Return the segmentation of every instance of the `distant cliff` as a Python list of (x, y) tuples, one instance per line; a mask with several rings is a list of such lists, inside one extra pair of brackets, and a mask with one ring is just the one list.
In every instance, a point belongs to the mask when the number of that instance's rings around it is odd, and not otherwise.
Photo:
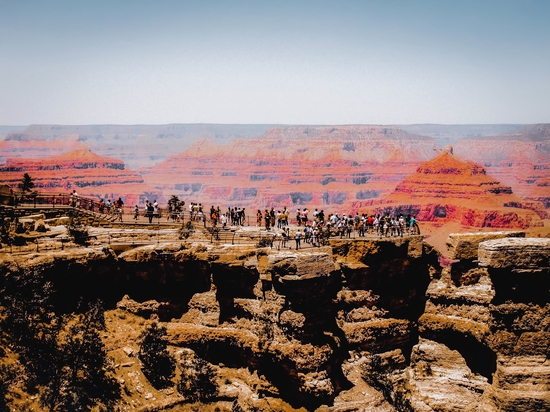
[[(24, 130), (8, 134), (0, 145), (0, 156), (7, 157), (19, 157), (17, 148), (21, 145), (25, 150), (24, 142), (32, 142), (32, 145), (42, 150), (42, 156), (48, 156), (56, 153), (55, 148), (64, 142), (75, 140), (84, 143), (95, 152), (101, 155), (113, 156), (122, 159), (128, 167), (133, 168), (148, 166), (156, 163), (175, 153), (181, 152), (192, 144), (197, 139), (209, 138), (222, 143), (226, 143), (236, 138), (247, 138), (261, 135), (274, 125), (230, 125), (208, 124), (169, 124), (167, 125), (31, 125)], [(23, 157), (35, 157), (27, 155), (23, 154)]]
[(199, 141), (186, 150), (154, 166), (139, 170), (148, 184), (168, 192), (173, 192), (185, 199), (226, 204), (249, 205), (254, 207), (303, 205), (334, 206), (346, 204), (357, 199), (376, 197), (391, 190), (404, 177), (415, 170), (420, 163), (433, 157), (437, 148), (437, 142), (429, 137), (411, 135), (396, 127), (378, 126), (299, 126), (274, 128), (268, 131), (259, 139), (238, 139), (224, 145), (208, 140)]
[[(100, 156), (94, 153), (88, 148), (84, 148), (41, 159), (8, 159), (0, 168), (0, 181), (9, 185), (15, 190), (24, 173), (29, 173), (35, 184), (35, 189), (41, 192), (60, 193), (66, 193), (76, 190), (79, 195), (98, 198), (111, 199), (122, 197), (126, 203), (131, 204), (140, 203), (140, 197), (148, 192), (152, 193), (156, 192), (145, 184), (141, 176), (137, 173), (127, 168), (121, 160), (105, 156)], [(161, 200), (161, 193), (157, 191), (157, 195)]]

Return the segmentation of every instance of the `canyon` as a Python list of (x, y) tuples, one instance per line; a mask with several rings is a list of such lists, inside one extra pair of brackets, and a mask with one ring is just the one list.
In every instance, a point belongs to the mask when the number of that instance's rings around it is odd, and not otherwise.
[[(324, 209), (326, 213), (382, 213), (394, 211), (415, 215), (421, 220), (440, 226), (452, 221), (466, 228), (478, 227), (527, 228), (544, 227), (550, 204), (550, 125), (422, 125), (388, 126), (374, 125), (308, 126), (244, 125), (73, 126), (36, 125), (6, 134), (0, 142), (0, 179), (15, 190), (23, 172), (29, 172), (41, 191), (69, 191), (76, 188), (80, 194), (96, 198), (121, 198), (128, 206), (155, 199), (164, 205), (173, 194), (187, 203), (194, 202), (223, 207), (246, 207), (251, 215), (258, 209), (288, 207), (293, 213), (296, 208)], [(467, 167), (458, 167), (459, 173), (452, 172), (455, 157), (465, 162), (473, 162), (484, 171), (472, 175)], [(470, 176), (478, 180), (483, 176), (486, 181), (476, 183), (493, 191), (471, 190)], [(452, 142), (453, 157), (440, 157), (447, 142)], [(426, 174), (425, 162), (437, 161), (437, 168)], [(99, 158), (82, 162), (82, 156)], [(407, 185), (415, 185), (414, 192)]]
[[(332, 239), (326, 247), (297, 250), (209, 242), (198, 233), (182, 241), (175, 232), (165, 232), (159, 243), (117, 251), (99, 244), (107, 230), (95, 227), (91, 246), (22, 254), (0, 253), (1, 288), (6, 288), (10, 278), (33, 273), (53, 290), (52, 311), (69, 315), (84, 304), (100, 298), (105, 307), (105, 328), (101, 336), (113, 366), (110, 372), (122, 389), (115, 405), (121, 410), (166, 411), (216, 410), (271, 411), (541, 411), (550, 409), (550, 364), (548, 357), (550, 346), (550, 239), (526, 238), (523, 231), (451, 234), (447, 240), (448, 259), (418, 236), (388, 239)], [(166, 327), (169, 352), (181, 370), (193, 359), (201, 359), (212, 371), (210, 379), (217, 391), (207, 399), (195, 400), (175, 390), (174, 381), (168, 388), (156, 389), (142, 372), (142, 361), (138, 354), (142, 331), (154, 322)], [(37, 396), (28, 396), (16, 379), (5, 388), (5, 400), (12, 408), (42, 410)], [(0, 358), (1, 364), (21, 367), (9, 346), (4, 346)]]
[[(262, 209), (267, 206), (290, 207), (295, 205), (345, 207), (351, 200), (377, 197), (389, 191), (404, 177), (415, 169), (419, 163), (432, 157), (437, 147), (436, 141), (427, 137), (411, 135), (395, 127), (369, 126), (340, 126), (336, 127), (289, 127), (272, 129), (258, 139), (237, 139), (225, 145), (206, 140), (196, 142), (188, 149), (152, 167), (139, 169), (147, 184), (165, 191), (175, 192), (182, 199), (200, 199), (206, 204), (223, 200), (230, 205), (246, 205), (255, 209)], [(178, 175), (177, 180), (167, 180), (166, 175)]]

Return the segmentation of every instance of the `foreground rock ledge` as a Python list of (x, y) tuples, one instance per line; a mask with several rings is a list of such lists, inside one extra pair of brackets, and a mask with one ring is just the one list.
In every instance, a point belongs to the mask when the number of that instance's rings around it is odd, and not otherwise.
[[(216, 246), (207, 244), (174, 242), (135, 248), (116, 256), (110, 249), (86, 248), (25, 255), (0, 254), (0, 269), (5, 277), (20, 271), (40, 270), (56, 289), (56, 307), (65, 312), (75, 310), (81, 302), (101, 298), (106, 304), (109, 329), (104, 338), (110, 352), (129, 366), (118, 370), (119, 380), (128, 386), (120, 405), (157, 405), (155, 411), (185, 400), (173, 393), (155, 391), (146, 380), (140, 380), (140, 391), (129, 386), (139, 372), (140, 360), (128, 354), (135, 352), (137, 336), (150, 317), (166, 322), (172, 351), (190, 350), (214, 365), (220, 394), (209, 402), (229, 411), (227, 396), (245, 409), (282, 410), (455, 411), (465, 410), (496, 411), (550, 410), (548, 355), (550, 346), (549, 260), (550, 240), (522, 238), (522, 232), (510, 233), (450, 235), (454, 261), (440, 266), (437, 252), (418, 237), (408, 239), (332, 240), (328, 247), (305, 251), (283, 251), (247, 246)], [(226, 382), (238, 375), (238, 388)]]

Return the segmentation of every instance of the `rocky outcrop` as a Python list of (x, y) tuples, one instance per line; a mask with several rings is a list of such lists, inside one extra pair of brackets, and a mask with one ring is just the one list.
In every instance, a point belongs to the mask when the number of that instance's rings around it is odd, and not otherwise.
[[(501, 184), (489, 175), (482, 166), (473, 162), (464, 160), (454, 155), (453, 148), (449, 145), (441, 154), (419, 166), (415, 172), (401, 181), (393, 192), (380, 201), (368, 202), (364, 205), (377, 206), (376, 213), (384, 213), (388, 212), (415, 215), (420, 221), (459, 221), (463, 226), (478, 227), (524, 228), (543, 225), (542, 218), (546, 218), (547, 214), (542, 204), (535, 205), (524, 201), (512, 193), (512, 188)], [(356, 206), (361, 208), (362, 204), (358, 202)]]
[(171, 351), (182, 360), (198, 357), (209, 362), (217, 380), (218, 394), (209, 403), (231, 402), (274, 410), (305, 410), (442, 411), (529, 411), (550, 409), (548, 351), (550, 347), (550, 240), (524, 238), (524, 232), (492, 233), (455, 234), (449, 237), (450, 259), (444, 259), (419, 236), (391, 239), (332, 239), (327, 247), (297, 251), (176, 241), (132, 248), (117, 256), (108, 248), (78, 248), (23, 255), (1, 254), (0, 269), (3, 279), (21, 271), (40, 272), (55, 291), (54, 308), (66, 314), (100, 298), (108, 308), (108, 330), (102, 335), (112, 356), (119, 362), (119, 382), (128, 385), (121, 402), (144, 404), (155, 397), (155, 406), (187, 401), (173, 392), (154, 390), (140, 373), (136, 342), (149, 317), (167, 326)]
[[(421, 402), (436, 410), (442, 389), (429, 386), (441, 379), (455, 379), (456, 373), (434, 373), (432, 368), (426, 373), (427, 366), (448, 358), (450, 352), (441, 352), (441, 344), (458, 352), (463, 359), (459, 379), (468, 379), (467, 385), (455, 381), (461, 388), (453, 393), (468, 391), (459, 398), (447, 397), (448, 405), (442, 410), (466, 410), (460, 399), (469, 399), (474, 410), (517, 411), (546, 410), (550, 408), (550, 397), (546, 388), (550, 377), (547, 356), (550, 345), (550, 336), (548, 328), (550, 305), (548, 299), (550, 290), (549, 273), (550, 244), (547, 239), (526, 239), (512, 232), (508, 238), (505, 233), (486, 235), (485, 241), (482, 234), (453, 235), (449, 241), (455, 261), (432, 280), (427, 292), (428, 300), (425, 311), (419, 321), (420, 336), (439, 343), (427, 345), (424, 340), (412, 351), (420, 356), (412, 357), (407, 373), (413, 378), (414, 390), (420, 392), (412, 397), (414, 406)], [(419, 366), (425, 371), (421, 375), (421, 385), (416, 383)], [(477, 243), (478, 254), (472, 253)], [(443, 389), (449, 384), (442, 384)]]
[(251, 366), (275, 385), (281, 398), (309, 408), (332, 403), (337, 394), (351, 389), (352, 385), (340, 367), (352, 350), (377, 352), (412, 347), (417, 333), (415, 322), (422, 310), (424, 292), (429, 280), (429, 266), (436, 263), (436, 255), (418, 238), (390, 241), (362, 241), (354, 243), (336, 240), (328, 247), (312, 251), (278, 251), (247, 246), (230, 246), (214, 247), (201, 244), (164, 243), (132, 249), (117, 256), (108, 250), (90, 249), (18, 256), (3, 261), (3, 273), (32, 269), (42, 271), (58, 291), (58, 308), (64, 312), (100, 297), (107, 306), (168, 321), (168, 334), (172, 345), (189, 348), (212, 363), (235, 367)]

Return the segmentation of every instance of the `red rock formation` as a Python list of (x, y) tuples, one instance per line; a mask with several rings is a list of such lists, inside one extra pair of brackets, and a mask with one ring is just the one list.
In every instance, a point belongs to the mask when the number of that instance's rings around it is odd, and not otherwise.
[(126, 168), (122, 160), (95, 154), (87, 148), (60, 154), (42, 159), (8, 159), (4, 165), (0, 167), (0, 180), (15, 189), (20, 181), (24, 173), (28, 173), (33, 178), (36, 190), (43, 192), (59, 192), (66, 193), (75, 189), (79, 195), (111, 199), (121, 197), (128, 204), (138, 203), (139, 199), (148, 192), (160, 198), (160, 192), (156, 193), (146, 185), (139, 174)]
[(378, 197), (380, 193), (389, 192), (401, 178), (415, 169), (421, 161), (429, 159), (433, 154), (437, 144), (433, 139), (408, 134), (397, 127), (369, 126), (313, 127), (288, 127), (272, 129), (259, 139), (237, 139), (226, 145), (217, 144), (210, 140), (197, 141), (187, 150), (152, 167), (140, 169), (145, 181), (152, 186), (162, 188), (163, 192), (176, 193), (180, 198), (210, 203), (247, 205), (261, 208), (273, 205), (300, 205), (317, 206), (340, 205), (359, 199)]
[[(264, 131), (268, 126), (226, 125), (102, 126), (51, 126), (30, 126), (26, 131), (9, 133), (0, 143), (0, 158), (37, 159), (86, 147), (82, 142), (89, 144), (94, 152), (123, 159), (125, 165), (150, 165), (172, 155), (165, 161), (138, 170), (151, 189), (146, 190), (130, 188), (119, 189), (118, 193), (151, 191), (163, 192), (165, 198), (174, 194), (183, 199), (219, 205), (265, 208), (274, 205), (320, 207), (330, 211), (346, 212), (367, 206), (369, 201), (390, 193), (399, 182), (414, 171), (424, 161), (432, 158), (441, 141), (462, 138), (455, 146), (455, 153), (482, 166), (488, 173), (524, 199), (515, 198), (506, 204), (534, 209), (542, 216), (538, 202), (550, 207), (550, 125), (534, 125), (499, 136), (486, 136), (491, 133), (505, 133), (518, 127), (482, 127), (471, 131), (468, 127), (460, 134), (441, 134), (453, 126), (439, 126), (432, 134), (435, 138), (410, 134), (397, 127), (370, 125), (274, 127), (258, 138), (251, 137)], [(493, 203), (483, 190), (471, 191), (473, 187), (460, 188), (457, 180), (453, 180), (453, 196), (449, 191), (443, 196), (454, 200), (446, 204), (447, 215), (454, 208), (464, 221), (478, 226), (483, 225), (487, 216), (494, 214), (489, 219), (505, 226), (524, 226), (526, 217), (508, 209), (505, 215), (492, 209), (490, 213), (470, 213), (462, 209), (465, 195), (472, 199), (480, 195), (479, 203)], [(443, 213), (441, 206), (433, 200), (425, 216), (437, 216)], [(442, 195), (424, 188), (427, 196), (438, 200)], [(419, 125), (409, 131), (424, 133), (427, 125)], [(411, 193), (398, 200), (401, 204), (410, 204)], [(472, 135), (477, 130), (482, 130), (481, 136), (464, 140), (463, 136)], [(440, 174), (439, 179), (456, 179), (456, 174)], [(208, 135), (212, 140), (195, 140)]]
[(31, 125), (24, 130), (10, 133), (0, 142), (0, 156), (7, 158), (20, 157), (44, 157), (76, 149), (71, 146), (73, 141), (78, 141), (86, 144), (96, 153), (122, 159), (128, 167), (135, 169), (152, 165), (186, 149), (197, 139), (210, 138), (223, 143), (227, 142), (235, 138), (248, 138), (258, 136), (273, 126), (270, 125), (205, 124), (169, 124), (165, 125)]
[[(483, 167), (473, 162), (464, 160), (454, 155), (452, 147), (448, 146), (441, 154), (421, 165), (414, 174), (407, 177), (396, 187), (394, 192), (377, 204), (384, 204), (378, 208), (378, 212), (395, 210), (408, 214), (414, 214), (422, 221), (444, 221), (453, 220), (461, 222), (464, 226), (525, 228), (533, 224), (540, 224), (540, 217), (547, 217), (542, 205), (526, 202), (512, 193), (512, 189), (489, 176)], [(534, 209), (539, 215), (532, 211), (527, 209)]]

